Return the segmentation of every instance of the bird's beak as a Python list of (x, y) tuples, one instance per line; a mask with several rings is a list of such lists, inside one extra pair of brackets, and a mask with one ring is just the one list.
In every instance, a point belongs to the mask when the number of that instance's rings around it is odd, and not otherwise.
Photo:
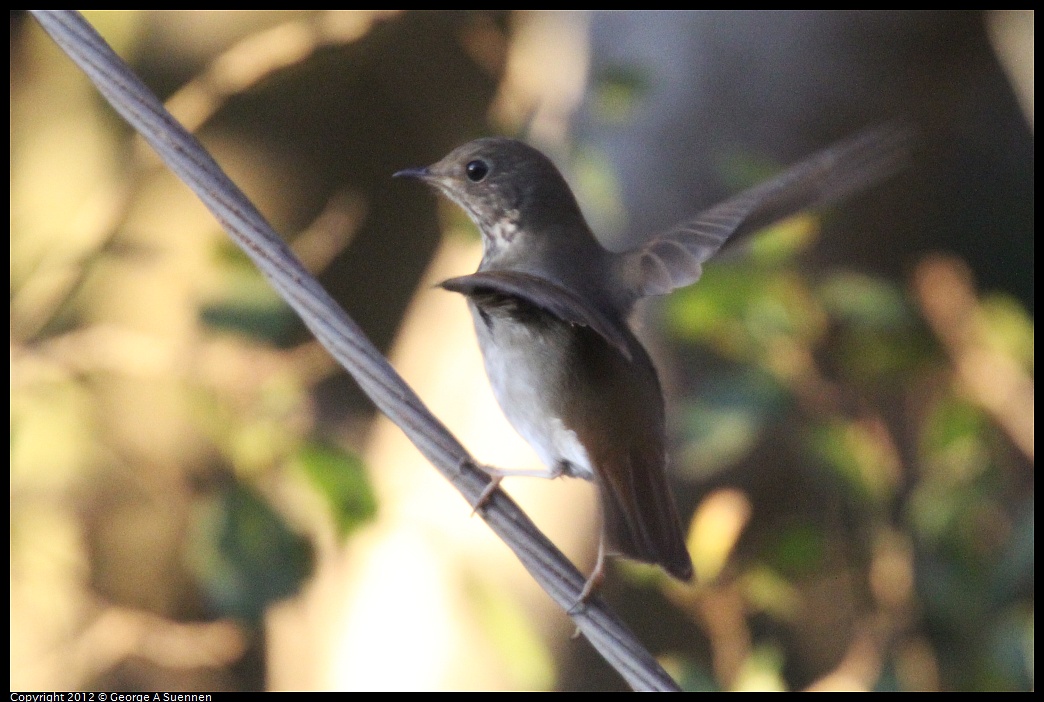
[(401, 177), (414, 178), (424, 180), (429, 180), (433, 175), (428, 167), (420, 167), (418, 168), (411, 168), (402, 170), (393, 174), (393, 177)]

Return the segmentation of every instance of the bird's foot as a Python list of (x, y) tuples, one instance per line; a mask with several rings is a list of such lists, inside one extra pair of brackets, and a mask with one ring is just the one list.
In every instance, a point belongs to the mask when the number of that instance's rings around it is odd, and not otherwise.
[(471, 516), (474, 516), (479, 510), (484, 508), (494, 493), (499, 487), (504, 478), (504, 475), (491, 475), (491, 479), (481, 493), (473, 506)]
[(506, 477), (535, 477), (547, 479), (553, 479), (568, 473), (561, 463), (551, 469), (541, 470), (506, 470), (487, 465), (472, 463), (470, 464), (490, 476), (491, 479), (474, 504), (472, 514), (473, 515), (485, 506), (502, 481)]
[[(606, 571), (606, 560), (604, 548), (604, 541), (600, 541), (597, 561), (595, 567), (583, 586), (578, 599), (568, 611), (567, 609), (567, 614), (572, 615), (581, 612), (586, 606), (587, 601), (597, 592), (604, 580)], [(579, 633), (579, 628), (574, 634), (574, 639)]]

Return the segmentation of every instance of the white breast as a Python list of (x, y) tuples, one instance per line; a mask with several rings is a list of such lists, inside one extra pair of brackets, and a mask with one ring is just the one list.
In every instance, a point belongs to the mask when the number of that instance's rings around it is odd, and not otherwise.
[(476, 330), (493, 392), (505, 415), (517, 432), (532, 446), (543, 463), (551, 470), (557, 470), (564, 460), (571, 464), (573, 474), (589, 480), (594, 477), (589, 455), (575, 433), (564, 424), (551, 399), (563, 389), (566, 376), (564, 353), (568, 329), (565, 324), (558, 330), (541, 329), (539, 333), (527, 326), (502, 317), (493, 318), (492, 331), (472, 304)]

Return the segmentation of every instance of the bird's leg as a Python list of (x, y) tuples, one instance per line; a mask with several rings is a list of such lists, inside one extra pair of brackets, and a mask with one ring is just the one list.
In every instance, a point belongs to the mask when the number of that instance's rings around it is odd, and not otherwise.
[(559, 463), (553, 469), (537, 470), (530, 470), (518, 469), (506, 470), (487, 465), (473, 464), (492, 478), (479, 496), (473, 508), (472, 515), (484, 507), (505, 477), (535, 477), (549, 479), (553, 479), (562, 475), (565, 471), (563, 464)]
[(539, 470), (517, 469), (504, 470), (491, 466), (480, 466), (480, 469), (493, 477), (528, 477), (549, 479), (553, 479), (559, 477), (565, 473), (564, 463), (560, 462), (553, 468)]
[(606, 569), (606, 559), (604, 535), (599, 538), (599, 545), (597, 558), (595, 566), (591, 574), (588, 578), (583, 587), (576, 603), (568, 610), (567, 614), (573, 614), (577, 612), (586, 605), (587, 600), (596, 593), (604, 580)]

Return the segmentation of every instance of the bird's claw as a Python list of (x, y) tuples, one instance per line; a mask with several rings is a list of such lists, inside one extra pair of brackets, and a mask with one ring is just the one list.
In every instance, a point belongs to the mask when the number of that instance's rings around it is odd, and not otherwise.
[(474, 516), (480, 509), (484, 508), (505, 477), (497, 475), (491, 475), (491, 479), (481, 493), (473, 506), (471, 516)]
[[(582, 612), (587, 607), (587, 602), (598, 590), (604, 580), (605, 574), (605, 566), (604, 557), (600, 551), (599, 558), (594, 570), (588, 578), (583, 587), (577, 601), (567, 610), (567, 614), (572, 615)], [(573, 639), (579, 634), (579, 629), (574, 634)]]

